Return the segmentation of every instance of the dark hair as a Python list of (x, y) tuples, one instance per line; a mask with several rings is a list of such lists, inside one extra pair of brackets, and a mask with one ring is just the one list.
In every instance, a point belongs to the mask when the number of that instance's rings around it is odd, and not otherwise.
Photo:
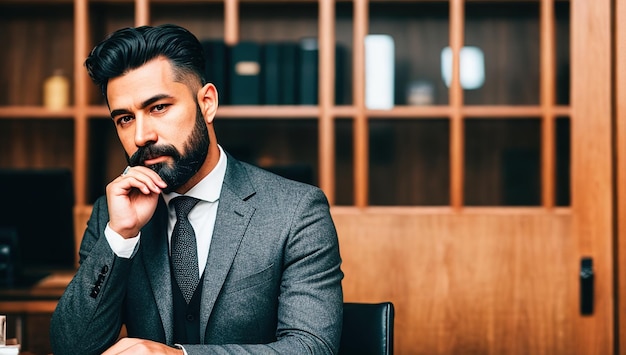
[(189, 31), (179, 26), (169, 24), (154, 27), (148, 26), (121, 29), (113, 33), (95, 47), (85, 61), (85, 65), (91, 78), (96, 85), (100, 86), (102, 93), (106, 97), (107, 85), (109, 80), (120, 76), (131, 70), (139, 67), (151, 60), (161, 56), (167, 58), (170, 62), (174, 71), (175, 80), (180, 81), (190, 75), (198, 79), (203, 86), (206, 82), (205, 75), (205, 64), (202, 46), (196, 37)]

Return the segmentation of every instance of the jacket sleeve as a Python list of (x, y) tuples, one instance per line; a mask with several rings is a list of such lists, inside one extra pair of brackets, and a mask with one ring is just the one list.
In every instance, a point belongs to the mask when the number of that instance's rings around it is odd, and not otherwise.
[(212, 354), (334, 354), (338, 352), (343, 316), (343, 296), (341, 283), (343, 276), (337, 234), (329, 210), (328, 203), (322, 191), (316, 188), (310, 190), (299, 200), (290, 221), (289, 234), (284, 247), (284, 256), (277, 317), (276, 341), (268, 344), (187, 345), (183, 345), (189, 355)]
[(78, 271), (66, 289), (53, 314), (50, 329), (50, 336), (53, 353), (57, 355), (70, 354), (100, 354), (117, 340), (121, 328), (122, 318), (122, 304), (126, 288), (128, 271), (133, 259), (125, 259), (116, 257), (104, 236), (104, 232), (108, 218), (105, 198), (100, 198), (95, 204), (80, 246)]

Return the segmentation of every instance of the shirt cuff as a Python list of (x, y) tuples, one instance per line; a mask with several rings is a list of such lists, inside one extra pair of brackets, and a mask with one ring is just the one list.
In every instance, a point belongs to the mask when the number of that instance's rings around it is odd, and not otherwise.
[(184, 355), (188, 355), (184, 347), (180, 344), (174, 344), (175, 347), (179, 349), (182, 349), (184, 354)]
[(126, 239), (110, 228), (109, 224), (107, 223), (104, 233), (109, 245), (115, 254), (119, 257), (128, 259), (132, 257), (139, 244), (141, 232), (135, 237)]

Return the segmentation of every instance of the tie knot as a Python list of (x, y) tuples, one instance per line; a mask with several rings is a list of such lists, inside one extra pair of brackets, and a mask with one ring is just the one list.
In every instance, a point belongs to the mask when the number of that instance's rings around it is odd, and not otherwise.
[(169, 202), (173, 204), (175, 209), (177, 218), (186, 218), (191, 210), (200, 200), (192, 197), (186, 196), (179, 196), (174, 198)]

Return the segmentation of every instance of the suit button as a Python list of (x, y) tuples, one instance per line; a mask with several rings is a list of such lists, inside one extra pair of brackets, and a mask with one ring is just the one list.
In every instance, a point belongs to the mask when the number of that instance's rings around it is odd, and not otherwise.
[(193, 322), (195, 318), (194, 315), (191, 314), (187, 314), (186, 317), (187, 321), (192, 322)]
[(108, 265), (104, 265), (101, 270), (101, 274), (106, 274), (108, 271)]

